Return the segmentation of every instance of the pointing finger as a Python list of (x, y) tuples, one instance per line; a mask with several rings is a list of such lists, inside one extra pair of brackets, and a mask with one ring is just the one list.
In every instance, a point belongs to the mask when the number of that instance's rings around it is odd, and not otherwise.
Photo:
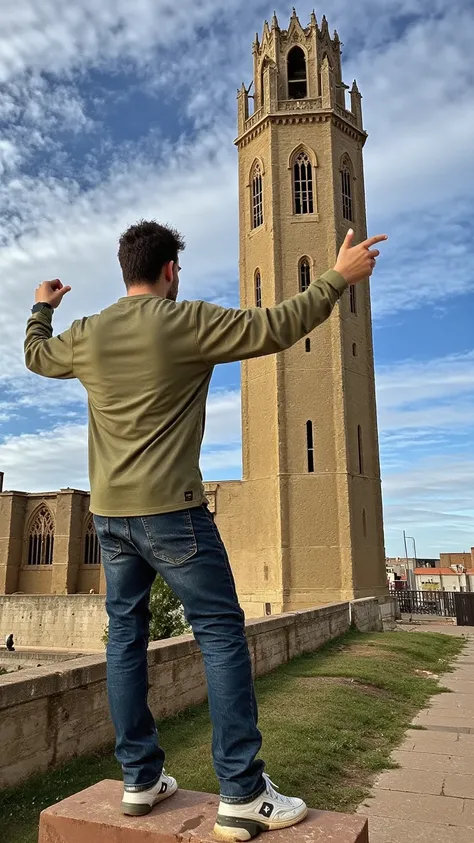
[(348, 248), (352, 247), (353, 243), (354, 235), (354, 230), (350, 228), (346, 236), (343, 244), (343, 248)]
[(388, 240), (388, 236), (384, 234), (383, 235), (379, 235), (372, 237), (368, 239), (360, 245), (364, 248), (369, 248), (378, 243)]

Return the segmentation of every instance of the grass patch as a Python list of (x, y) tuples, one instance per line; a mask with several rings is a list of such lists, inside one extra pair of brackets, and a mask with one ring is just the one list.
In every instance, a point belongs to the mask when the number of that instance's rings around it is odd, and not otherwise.
[[(425, 706), (430, 697), (442, 691), (435, 676), (451, 670), (450, 664), (464, 646), (464, 639), (436, 634), (391, 633), (363, 635), (352, 632), (315, 654), (297, 659), (257, 682), (261, 726), (264, 737), (263, 753), (270, 774), (285, 793), (301, 796), (314, 808), (341, 811), (352, 811), (367, 795), (375, 772), (392, 767), (390, 752), (401, 740), (415, 713)], [(0, 793), (0, 814), (2, 818), (2, 839), (7, 843), (36, 843), (39, 812), (44, 808), (104, 778), (120, 778), (120, 770), (109, 749), (92, 757), (78, 759), (59, 770), (33, 778), (23, 786)], [(210, 759), (211, 734), (207, 706), (200, 706), (160, 723), (160, 737), (167, 751), (167, 768), (178, 777), (182, 788), (211, 792), (219, 792)]]

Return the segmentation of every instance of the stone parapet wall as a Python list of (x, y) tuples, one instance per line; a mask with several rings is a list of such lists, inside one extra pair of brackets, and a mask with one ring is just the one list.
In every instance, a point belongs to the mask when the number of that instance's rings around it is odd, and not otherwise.
[(0, 637), (4, 640), (6, 635), (14, 633), (16, 647), (69, 648), (79, 650), (100, 650), (103, 646), (102, 640), (107, 622), (104, 597), (100, 595), (0, 595)]
[[(88, 754), (112, 742), (113, 734), (107, 706), (105, 655), (93, 655), (56, 665), (29, 670), (27, 675), (13, 674), (2, 677), (0, 687), (0, 721), (2, 725), (2, 750), (0, 756), (0, 787), (12, 786), (27, 779), (32, 774), (54, 768), (74, 757)], [(315, 651), (327, 642), (342, 635), (350, 629), (352, 612), (349, 603), (345, 602), (306, 611), (250, 621), (246, 627), (255, 675), (264, 675), (299, 655)], [(150, 644), (149, 656), (150, 705), (157, 719), (168, 717), (205, 700), (207, 695), (201, 655), (192, 637), (184, 637)], [(380, 616), (372, 610), (364, 615), (364, 630), (380, 628)], [(360, 616), (361, 607), (357, 607), (356, 616)]]
[(351, 610), (351, 618), (352, 626), (361, 632), (379, 631), (383, 631), (383, 623), (380, 603), (378, 598), (366, 598), (354, 601), (350, 604)]

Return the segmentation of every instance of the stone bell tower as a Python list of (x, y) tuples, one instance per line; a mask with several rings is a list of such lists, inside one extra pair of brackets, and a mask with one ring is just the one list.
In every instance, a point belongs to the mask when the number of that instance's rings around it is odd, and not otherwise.
[[(271, 611), (287, 611), (337, 600), (387, 594), (375, 391), (369, 282), (346, 292), (329, 321), (291, 349), (279, 355), (246, 362), (242, 366), (243, 484), (246, 489), (246, 551), (237, 571), (241, 597), (248, 610), (251, 601), (271, 600)], [(238, 136), (240, 212), (240, 278), (242, 307), (269, 307), (297, 293), (334, 264), (339, 247), (349, 227), (355, 230), (357, 243), (367, 236), (362, 151), (367, 137), (363, 128), (360, 93), (355, 82), (350, 92), (350, 110), (346, 108), (347, 86), (342, 82), (341, 43), (337, 32), (331, 37), (325, 16), (319, 26), (314, 12), (309, 25), (303, 28), (294, 10), (288, 29), (281, 29), (275, 16), (254, 43), (254, 106), (251, 114), (249, 90), (243, 86), (238, 95)]]

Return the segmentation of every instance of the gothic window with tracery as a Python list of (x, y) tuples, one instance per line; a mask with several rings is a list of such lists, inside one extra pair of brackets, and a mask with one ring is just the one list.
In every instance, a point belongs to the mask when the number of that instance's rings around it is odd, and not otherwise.
[(54, 538), (54, 520), (52, 514), (47, 506), (43, 505), (39, 509), (31, 523), (28, 539), (28, 566), (52, 565), (53, 558)]
[(354, 221), (353, 205), (352, 184), (353, 179), (352, 174), (352, 169), (349, 162), (346, 158), (343, 162), (341, 169), (341, 180), (343, 216), (346, 221)]
[(298, 215), (314, 214), (314, 184), (313, 167), (309, 155), (302, 150), (295, 159), (293, 170), (294, 182), (294, 211)]
[(87, 520), (84, 541), (83, 564), (88, 565), (99, 565), (101, 560), (100, 553), (100, 547), (98, 538), (94, 526), (92, 515), (90, 515)]
[(257, 162), (254, 167), (252, 179), (252, 225), (254, 229), (260, 227), (264, 223), (263, 204), (263, 178), (260, 164)]

